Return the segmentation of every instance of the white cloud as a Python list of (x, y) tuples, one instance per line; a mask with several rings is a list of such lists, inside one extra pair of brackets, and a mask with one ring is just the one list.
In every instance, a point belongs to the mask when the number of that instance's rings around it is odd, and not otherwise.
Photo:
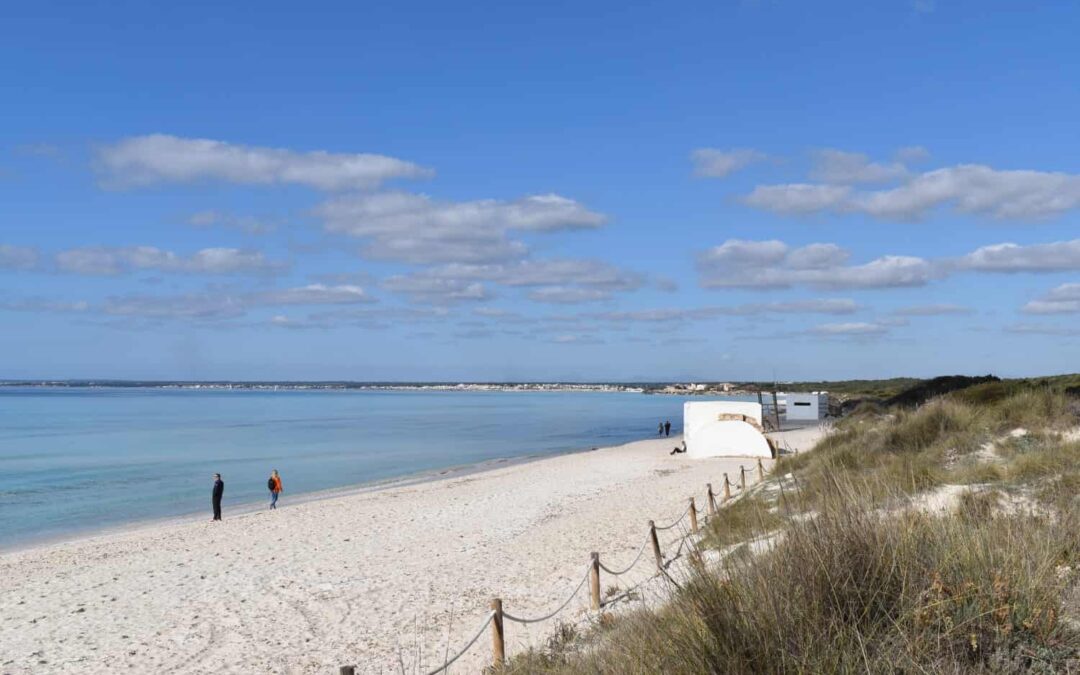
[(558, 344), (583, 345), (593, 345), (604, 344), (604, 341), (594, 336), (585, 334), (562, 334), (551, 337), (550, 342)]
[(950, 207), (958, 213), (1005, 219), (1033, 219), (1055, 216), (1080, 207), (1080, 175), (1030, 170), (998, 170), (984, 165), (967, 164), (942, 168), (914, 175), (896, 187), (861, 191), (842, 185), (796, 183), (758, 186), (742, 200), (748, 205), (784, 214), (806, 214), (826, 211), (862, 214), (889, 220), (919, 220), (938, 208)]
[(269, 274), (280, 273), (289, 267), (286, 263), (268, 260), (261, 252), (227, 248), (205, 248), (187, 257), (151, 246), (136, 246), (132, 247), (86, 247), (66, 250), (55, 254), (56, 269), (67, 273), (97, 276), (109, 276), (148, 270), (173, 273), (218, 275), (239, 274)]
[(522, 242), (509, 239), (508, 232), (546, 232), (600, 227), (606, 220), (606, 216), (589, 210), (576, 201), (553, 194), (528, 196), (514, 201), (482, 200), (467, 202), (440, 202), (421, 195), (394, 192), (347, 197), (326, 202), (315, 211), (324, 219), (326, 231), (359, 237), (368, 241), (363, 251), (368, 257), (421, 264), (456, 262), (478, 264), (518, 259), (526, 256), (527, 248)]
[(934, 278), (936, 274), (931, 263), (921, 258), (908, 256), (884, 256), (860, 265), (804, 271), (796, 275), (794, 280), (814, 286), (825, 288), (886, 288), (922, 286)]
[(842, 315), (854, 313), (860, 309), (857, 303), (850, 299), (842, 298), (823, 298), (794, 301), (690, 308), (657, 308), (651, 309), (579, 314), (562, 318), (568, 321), (581, 321), (596, 320), (614, 323), (680, 323), (707, 320), (728, 316), (742, 317), (769, 314), (813, 314)]
[(892, 313), (898, 316), (934, 316), (971, 314), (972, 310), (970, 308), (954, 304), (943, 303), (941, 304), (931, 304), (910, 306), (896, 309)]
[(858, 322), (849, 322), (847, 323), (836, 323), (824, 324), (811, 328), (809, 332), (816, 335), (837, 337), (842, 336), (877, 336), (882, 335), (888, 332), (889, 326), (880, 323)]
[(316, 282), (332, 285), (353, 285), (358, 286), (371, 285), (376, 282), (374, 275), (363, 271), (358, 272), (334, 273), (319, 273), (309, 275), (309, 278)]
[(891, 182), (906, 177), (909, 171), (901, 162), (894, 162), (886, 164), (873, 162), (864, 154), (844, 151), (836, 149), (822, 149), (814, 152), (814, 165), (810, 173), (811, 179), (825, 183), (844, 185), (859, 183), (876, 183)]
[(97, 152), (97, 165), (107, 184), (123, 187), (136, 187), (159, 183), (184, 183), (205, 180), (216, 180), (244, 184), (299, 184), (323, 190), (370, 189), (394, 178), (423, 178), (433, 175), (431, 170), (403, 160), (376, 154), (341, 154), (322, 151), (298, 152), (284, 149), (238, 145), (216, 140), (185, 138), (162, 134), (126, 138), (116, 143), (100, 147)]
[(536, 288), (527, 295), (535, 301), (549, 303), (568, 303), (597, 301), (609, 298), (613, 292), (631, 291), (642, 287), (645, 282), (644, 276), (600, 261), (585, 259), (543, 259), (519, 261), (507, 264), (450, 264), (431, 267), (418, 272), (388, 278), (383, 285), (389, 290), (405, 293), (422, 302), (468, 299), (484, 299), (488, 298), (481, 281), (514, 288)]
[[(803, 313), (826, 314), (849, 314), (857, 311), (859, 307), (852, 299), (812, 299), (808, 300), (770, 303), (757, 305), (763, 312), (799, 314)], [(755, 307), (754, 304), (748, 307)]]
[(397, 275), (389, 277), (382, 282), (382, 287), (392, 292), (406, 295), (416, 302), (443, 304), (465, 301), (481, 301), (489, 299), (491, 296), (483, 284), (478, 282), (460, 279), (448, 278), (422, 272), (409, 275)]
[(694, 165), (694, 173), (698, 176), (705, 177), (722, 178), (753, 163), (764, 161), (768, 156), (764, 153), (751, 149), (734, 149), (722, 150), (714, 148), (702, 148), (694, 150), (691, 154), (691, 160)]
[(1013, 243), (1006, 243), (984, 246), (954, 261), (953, 264), (962, 269), (985, 272), (1043, 272), (1080, 270), (1080, 238), (1075, 240), (1029, 245), (1020, 245)]
[(787, 252), (783, 262), (792, 269), (805, 270), (817, 270), (834, 268), (844, 264), (850, 257), (850, 253), (836, 244), (829, 244), (815, 243), (792, 250)]
[(203, 292), (166, 296), (140, 294), (109, 297), (99, 309), (107, 315), (149, 319), (197, 319), (216, 320), (242, 317), (253, 309), (264, 307), (370, 304), (378, 301), (360, 287), (344, 285), (340, 286), (326, 286), (319, 283), (305, 286), (254, 292), (239, 293), (221, 289), (214, 289)]
[(332, 304), (359, 304), (377, 302), (362, 287), (351, 285), (343, 285), (329, 286), (321, 284), (311, 284), (304, 286), (263, 292), (254, 296), (259, 304), (274, 305), (309, 305)]
[(610, 299), (611, 293), (605, 290), (559, 286), (552, 286), (548, 287), (542, 287), (529, 292), (528, 297), (533, 301), (552, 304), (575, 304), (602, 301)]
[(480, 279), (515, 287), (563, 285), (570, 284), (605, 290), (618, 291), (635, 290), (644, 284), (644, 276), (600, 261), (588, 259), (556, 259), (527, 260), (503, 265), (449, 265), (434, 269), (438, 273), (450, 277)]
[(202, 293), (171, 296), (134, 295), (108, 298), (101, 309), (107, 315), (131, 318), (152, 319), (220, 319), (241, 317), (246, 314), (248, 307), (241, 298), (219, 293)]
[(786, 184), (782, 185), (758, 185), (750, 194), (743, 198), (743, 202), (750, 206), (783, 214), (802, 215), (838, 208), (846, 202), (852, 191), (849, 186), (812, 184)]
[(881, 288), (922, 286), (935, 277), (937, 273), (932, 264), (924, 259), (906, 256), (884, 256), (861, 265), (844, 265), (849, 256), (846, 250), (832, 244), (815, 244), (793, 249), (782, 242), (773, 240), (763, 241), (730, 240), (721, 245), (705, 251), (698, 259), (701, 285), (707, 288), (746, 288), (755, 289), (787, 288), (798, 284), (821, 288)]
[(403, 324), (437, 324), (444, 326), (450, 314), (446, 307), (407, 308), (403, 307), (386, 307), (384, 308), (358, 308), (336, 309), (313, 313), (308, 316), (307, 323), (321, 327), (330, 327), (348, 325), (380, 330)]
[(474, 315), (486, 318), (503, 319), (519, 319), (523, 317), (520, 313), (501, 308), (489, 307), (476, 307), (471, 311)]
[(1030, 301), (1021, 309), (1026, 313), (1037, 314), (1065, 314), (1080, 313), (1080, 283), (1065, 283), (1054, 288), (1041, 298)]
[(206, 210), (195, 213), (188, 218), (188, 223), (194, 227), (205, 228), (214, 226), (237, 230), (245, 233), (254, 235), (267, 234), (274, 231), (278, 226), (274, 223), (250, 216), (242, 216), (214, 210)]
[(25, 270), (34, 269), (38, 263), (38, 252), (33, 248), (4, 244), (0, 244), (0, 269)]
[(723, 244), (709, 249), (700, 257), (701, 263), (716, 267), (738, 266), (743, 267), (773, 265), (782, 262), (790, 251), (790, 247), (783, 242), (776, 240), (764, 240), (760, 241), (731, 239)]

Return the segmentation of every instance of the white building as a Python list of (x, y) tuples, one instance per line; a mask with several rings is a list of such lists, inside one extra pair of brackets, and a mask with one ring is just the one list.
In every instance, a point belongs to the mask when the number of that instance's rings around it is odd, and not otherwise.
[(757, 403), (725, 401), (684, 402), (684, 439), (687, 450), (687, 457), (696, 458), (733, 456), (772, 458), (772, 451), (766, 438), (761, 432), (762, 406)]
[(785, 419), (795, 421), (814, 421), (824, 419), (828, 412), (828, 394), (824, 392), (815, 392), (811, 393), (786, 393), (786, 408)]

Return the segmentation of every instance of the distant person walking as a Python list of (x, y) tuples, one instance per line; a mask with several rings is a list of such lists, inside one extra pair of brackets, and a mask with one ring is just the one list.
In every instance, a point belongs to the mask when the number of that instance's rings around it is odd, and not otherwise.
[(663, 425), (664, 435), (666, 436), (670, 436), (671, 424), (669, 420), (666, 420)]
[(268, 488), (270, 492), (270, 509), (276, 509), (276, 505), (279, 495), (283, 490), (281, 478), (277, 470), (275, 468), (272, 472), (268, 480)]
[(664, 423), (661, 421), (658, 425), (658, 436), (663, 436), (664, 434)]
[(222, 519), (221, 510), (221, 505), (224, 489), (224, 485), (220, 473), (215, 473), (212, 494), (213, 521), (219, 521)]

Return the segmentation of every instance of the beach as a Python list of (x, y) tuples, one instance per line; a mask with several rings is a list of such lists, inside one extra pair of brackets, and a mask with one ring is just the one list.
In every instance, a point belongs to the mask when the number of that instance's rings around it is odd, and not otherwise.
[[(671, 522), (685, 511), (690, 495), (704, 511), (706, 482), (720, 489), (725, 471), (736, 483), (740, 465), (753, 468), (757, 460), (746, 458), (691, 459), (667, 454), (681, 440), (674, 436), (520, 463), (455, 477), (291, 504), (286, 491), (277, 510), (230, 515), (218, 524), (206, 519), (156, 524), (8, 553), (0, 557), (0, 673), (222, 672), (325, 673), (355, 663), (360, 673), (425, 672), (462, 647), (485, 617), (491, 598), (502, 597), (507, 611), (522, 616), (538, 616), (558, 606), (581, 580), (593, 550), (610, 566), (622, 567), (635, 557), (647, 533), (646, 521)], [(555, 620), (526, 626), (506, 624), (507, 651), (511, 653), (545, 640)], [(490, 640), (484, 635), (451, 672), (476, 673), (490, 661)], [(780, 446), (808, 450), (823, 431), (818, 426), (787, 433)], [(558, 618), (581, 617), (588, 603), (587, 588)], [(623, 581), (628, 585), (651, 575), (651, 566), (639, 564)], [(664, 543), (680, 536), (669, 530)]]

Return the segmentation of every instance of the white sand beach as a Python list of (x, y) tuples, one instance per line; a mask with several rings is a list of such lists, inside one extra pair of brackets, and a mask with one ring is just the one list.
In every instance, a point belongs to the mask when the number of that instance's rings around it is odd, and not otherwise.
[[(692, 494), (704, 511), (705, 483), (721, 486), (724, 471), (736, 482), (740, 465), (755, 467), (755, 459), (724, 458), (696, 460), (667, 454), (681, 439), (673, 437), (543, 459), (453, 478), (292, 504), (286, 492), (279, 509), (232, 516), (227, 509), (222, 523), (205, 521), (162, 524), (5, 554), (0, 561), (0, 673), (232, 672), (259, 673), (330, 673), (342, 664), (356, 664), (361, 673), (423, 672), (441, 663), (448, 641), (451, 655), (465, 643), (485, 615), (491, 598), (501, 596), (509, 613), (537, 616), (558, 605), (582, 578), (592, 550), (613, 568), (628, 564), (644, 541), (647, 521), (668, 522), (682, 514)], [(508, 652), (541, 642), (554, 626), (552, 621), (525, 627), (506, 623)], [(490, 660), (490, 642), (485, 634), (451, 672), (476, 673)], [(781, 446), (809, 450), (823, 431), (815, 427), (782, 435)], [(589, 601), (586, 588), (562, 616), (580, 616)], [(650, 564), (638, 564), (629, 582), (651, 575)]]

